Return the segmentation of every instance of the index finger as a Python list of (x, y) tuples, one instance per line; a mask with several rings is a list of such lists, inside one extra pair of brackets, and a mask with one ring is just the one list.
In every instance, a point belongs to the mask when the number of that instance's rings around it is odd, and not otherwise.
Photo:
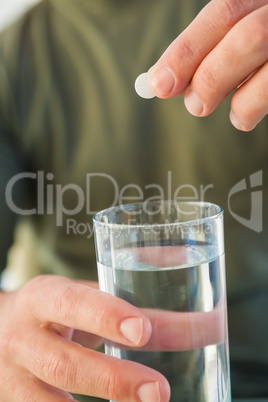
[(156, 63), (149, 71), (150, 85), (155, 95), (161, 98), (167, 98), (182, 95), (189, 84), (197, 68), (202, 61), (210, 52), (223, 38), (232, 27), (240, 20), (255, 10), (267, 4), (267, 0), (211, 0), (201, 11), (193, 21), (171, 44)]
[(45, 326), (49, 326), (53, 323), (84, 331), (130, 346), (134, 345), (139, 346), (144, 345), (150, 338), (152, 329), (151, 324), (149, 319), (141, 310), (125, 301), (86, 285), (80, 284), (63, 277), (55, 276), (42, 276), (25, 285), (28, 286), (27, 298), (29, 305), (29, 310), (36, 320), (37, 320)]

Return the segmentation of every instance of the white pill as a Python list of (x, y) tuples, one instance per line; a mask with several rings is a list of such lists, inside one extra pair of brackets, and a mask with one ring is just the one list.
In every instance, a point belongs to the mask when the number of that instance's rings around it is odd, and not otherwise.
[(143, 98), (148, 99), (155, 97), (155, 95), (152, 91), (150, 87), (149, 80), (149, 73), (147, 72), (145, 73), (143, 73), (138, 76), (135, 82), (135, 89), (138, 95)]

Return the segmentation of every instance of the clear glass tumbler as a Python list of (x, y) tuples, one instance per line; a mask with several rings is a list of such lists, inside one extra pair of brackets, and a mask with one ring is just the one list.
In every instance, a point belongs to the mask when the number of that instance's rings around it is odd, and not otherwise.
[(124, 300), (142, 309), (150, 318), (153, 330), (151, 338), (144, 347), (130, 349), (106, 340), (105, 345), (105, 353), (123, 359), (135, 361), (158, 370), (168, 379), (171, 387), (171, 402), (231, 402), (227, 320), (223, 220), (223, 211), (219, 206), (205, 202), (186, 202), (152, 201), (109, 208), (96, 214), (94, 218), (94, 230), (100, 289)]

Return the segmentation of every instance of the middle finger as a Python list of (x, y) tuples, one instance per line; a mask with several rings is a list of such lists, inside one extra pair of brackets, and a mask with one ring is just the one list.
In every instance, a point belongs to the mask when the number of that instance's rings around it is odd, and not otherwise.
[(245, 17), (232, 28), (222, 40), (210, 53), (202, 62), (194, 75), (191, 83), (185, 94), (185, 104), (189, 112), (196, 116), (207, 116), (215, 109), (228, 94), (236, 88), (253, 72), (266, 62), (268, 54), (267, 27), (268, 13), (268, 5), (258, 9)]
[[(141, 400), (148, 401), (160, 400), (166, 402), (169, 400), (169, 386), (166, 379), (159, 373), (152, 369), (137, 363), (117, 359), (92, 350), (86, 349), (77, 344), (62, 338), (58, 335), (52, 333), (48, 330), (38, 330), (35, 335), (29, 339), (34, 353), (29, 354), (27, 350), (21, 350), (17, 355), (16, 362), (18, 366), (22, 366), (38, 378), (46, 383), (65, 391), (77, 394), (89, 395), (109, 399), (121, 401), (137, 401)], [(138, 396), (143, 394), (145, 389), (155, 397), (149, 397), (152, 399), (139, 399)]]
[(151, 324), (148, 318), (142, 311), (126, 302), (113, 296), (108, 294), (81, 284), (74, 283), (74, 282), (64, 278), (55, 276), (53, 279), (53, 288), (51, 285), (51, 278), (45, 276), (38, 279), (40, 283), (38, 287), (34, 286), (30, 288), (31, 293), (30, 310), (32, 315), (44, 326), (50, 326), (50, 323), (56, 323), (68, 327), (80, 330), (130, 346), (140, 346), (148, 342), (151, 335)]

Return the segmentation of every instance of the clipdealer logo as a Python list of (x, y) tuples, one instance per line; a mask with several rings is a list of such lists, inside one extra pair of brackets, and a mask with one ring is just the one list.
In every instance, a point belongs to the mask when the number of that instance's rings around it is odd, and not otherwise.
[[(62, 185), (53, 183), (54, 175), (50, 173), (45, 174), (42, 170), (36, 173), (28, 172), (20, 173), (12, 177), (7, 184), (5, 192), (6, 203), (11, 210), (18, 215), (24, 216), (35, 215), (55, 215), (56, 225), (60, 227), (65, 223), (65, 217), (69, 216), (73, 218), (83, 210), (87, 215), (91, 216), (98, 212), (92, 210), (91, 202), (92, 182), (94, 179), (106, 181), (105, 185), (109, 185), (113, 192), (113, 202), (108, 207), (126, 204), (132, 202), (137, 202), (150, 201), (145, 192), (153, 191), (156, 194), (151, 199), (165, 200), (166, 199), (183, 200), (190, 197), (183, 197), (181, 194), (186, 191), (191, 194), (191, 200), (204, 200), (206, 192), (214, 186), (211, 184), (197, 188), (189, 184), (182, 184), (172, 192), (172, 172), (168, 170), (167, 174), (166, 189), (154, 183), (141, 187), (134, 183), (130, 183), (120, 188), (115, 179), (110, 175), (103, 173), (87, 173), (85, 179), (85, 185), (83, 188), (76, 184), (72, 183)], [(35, 182), (36, 186), (36, 207), (29, 209), (23, 209), (17, 205), (14, 195), (14, 187), (22, 180), (31, 180)], [(70, 228), (74, 228), (75, 220), (70, 218), (67, 222)], [(68, 198), (74, 200), (72, 209), (70, 206), (70, 201), (67, 208), (66, 201)], [(130, 192), (136, 195), (129, 196)]]
[(262, 232), (263, 228), (263, 192), (262, 188), (263, 182), (263, 171), (261, 170), (254, 173), (249, 176), (250, 198), (250, 217), (247, 219), (240, 216), (232, 210), (231, 205), (231, 199), (234, 195), (239, 193), (243, 191), (248, 191), (247, 182), (245, 178), (240, 181), (233, 186), (229, 192), (228, 197), (228, 209), (230, 213), (233, 217), (235, 219), (244, 226), (258, 233)]
[[(15, 213), (22, 216), (37, 215), (55, 215), (56, 226), (61, 227), (65, 224), (67, 234), (87, 235), (88, 238), (92, 236), (93, 230), (91, 223), (87, 222), (77, 222), (75, 216), (85, 209), (86, 214), (92, 216), (98, 211), (91, 211), (90, 199), (91, 195), (91, 179), (101, 179), (108, 180), (109, 184), (113, 186), (114, 194), (113, 202), (109, 207), (125, 204), (132, 202), (147, 202), (150, 200), (146, 195), (146, 191), (153, 190), (158, 194), (150, 199), (181, 201), (189, 200), (194, 201), (201, 201), (205, 200), (205, 195), (208, 190), (214, 188), (214, 184), (202, 185), (197, 188), (190, 184), (183, 184), (178, 187), (172, 193), (172, 171), (167, 171), (167, 185), (165, 189), (157, 184), (149, 184), (143, 188), (135, 184), (128, 184), (120, 189), (118, 184), (112, 176), (104, 173), (90, 173), (86, 175), (85, 189), (73, 183), (63, 185), (53, 183), (54, 176), (51, 172), (46, 174), (42, 171), (38, 171), (37, 173), (27, 172), (20, 173), (12, 177), (7, 184), (5, 192), (5, 197), (8, 207)], [(231, 188), (227, 196), (228, 210), (232, 217), (238, 222), (249, 229), (259, 233), (263, 231), (263, 170), (254, 173), (249, 176), (249, 188), (248, 190), (246, 177), (242, 179)], [(14, 188), (20, 180), (35, 180), (37, 188), (37, 200), (36, 207), (31, 209), (23, 209), (18, 206), (14, 199)], [(237, 194), (245, 191), (249, 193), (250, 200), (250, 216), (248, 219), (237, 214), (232, 208), (232, 198)], [(72, 208), (67, 208), (65, 200), (71, 194), (76, 201)], [(135, 191), (136, 196), (128, 197), (129, 190)], [(191, 193), (191, 197), (181, 196), (186, 193), (185, 192)]]

